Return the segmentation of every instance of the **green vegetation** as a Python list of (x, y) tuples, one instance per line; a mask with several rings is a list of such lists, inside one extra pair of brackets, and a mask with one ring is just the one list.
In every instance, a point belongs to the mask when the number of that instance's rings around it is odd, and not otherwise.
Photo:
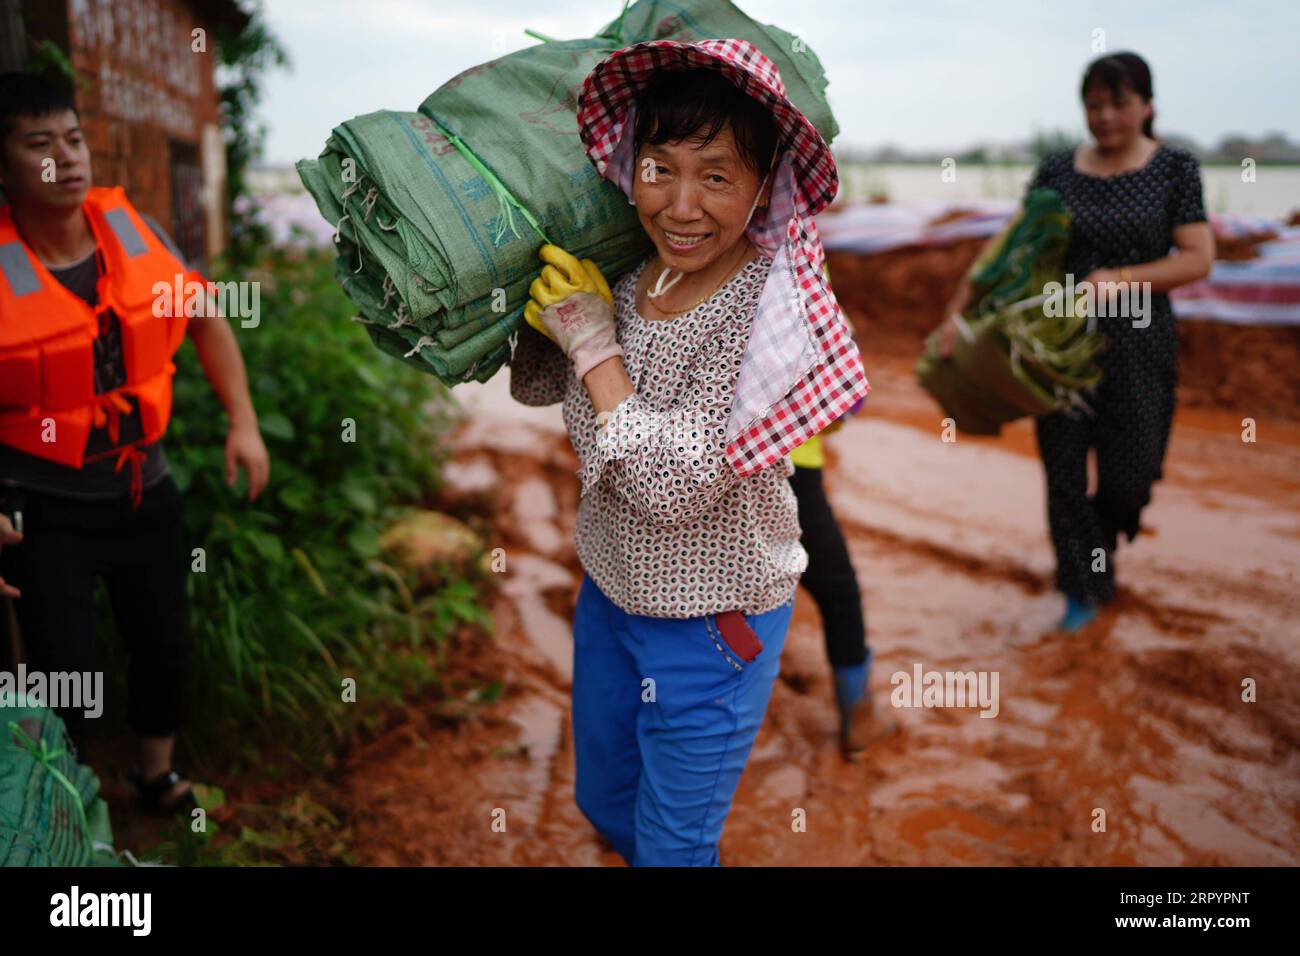
[[(261, 282), (261, 323), (247, 330), (232, 321), (249, 375), (250, 386), (272, 462), (269, 485), (255, 503), (248, 503), (243, 473), (233, 489), (223, 481), (226, 417), (190, 346), (178, 352), (174, 411), (166, 443), (171, 469), (185, 497), (186, 545), (192, 557), (187, 587), (193, 648), (186, 724), (182, 736), (187, 766), (221, 776), (234, 772), (267, 774), (321, 766), (357, 726), (375, 726), (405, 697), (436, 686), (440, 647), (461, 626), (489, 627), (475, 580), (447, 578), (432, 590), (383, 559), (377, 536), (394, 518), (431, 497), (444, 454), (438, 444), (453, 409), (446, 390), (431, 377), (375, 353), (361, 327), (347, 321), (353, 309), (335, 282), (329, 253), (268, 253), (244, 279)], [(356, 680), (356, 703), (342, 700), (346, 678)], [(114, 694), (124, 694), (122, 668), (116, 666)]]
[(250, 265), (267, 243), (270, 234), (257, 219), (256, 205), (244, 201), (248, 195), (247, 170), (260, 155), (265, 137), (265, 125), (257, 117), (256, 111), (262, 96), (266, 76), (273, 68), (287, 68), (291, 61), (287, 50), (266, 25), (262, 1), (243, 5), (248, 18), (238, 30), (223, 26), (218, 30), (217, 45), (222, 71), (218, 74), (223, 136), (226, 143), (227, 203), (226, 212), (229, 218), (229, 234), (226, 255), (231, 262), (241, 266)]

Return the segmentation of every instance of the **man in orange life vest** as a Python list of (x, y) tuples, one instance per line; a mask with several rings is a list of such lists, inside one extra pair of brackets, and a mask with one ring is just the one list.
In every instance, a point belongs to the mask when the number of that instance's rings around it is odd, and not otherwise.
[[(72, 97), (30, 73), (0, 75), (0, 184), (9, 203), (0, 210), (0, 594), (13, 598), (29, 672), (90, 674), (95, 578), (104, 578), (119, 633), (128, 649), (129, 722), (141, 741), (135, 783), (145, 807), (170, 813), (194, 805), (189, 782), (173, 769), (172, 756), (189, 654), (184, 589), (190, 559), (181, 537), (181, 496), (160, 444), (170, 416), (175, 354), (187, 332), (229, 417), (224, 478), (233, 485), (239, 466), (247, 472), (249, 500), (256, 499), (268, 480), (269, 462), (249, 393), (243, 361), (228, 322), (209, 310), (187, 317), (155, 306), (154, 283), (173, 285), (177, 273), (199, 282), (161, 226), (133, 208), (120, 188), (92, 189), (91, 159)], [(84, 746), (80, 711), (60, 708), (74, 742)]]

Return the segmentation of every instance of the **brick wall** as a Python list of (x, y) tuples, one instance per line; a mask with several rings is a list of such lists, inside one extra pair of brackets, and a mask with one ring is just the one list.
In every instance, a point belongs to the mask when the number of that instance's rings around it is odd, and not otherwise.
[[(224, 227), (212, 191), (225, 191), (224, 173), (216, 183), (202, 179), (205, 140), (211, 151), (220, 114), (213, 73), (217, 61), (215, 31), (187, 0), (66, 0), (66, 4), (46, 2), (27, 4), (32, 34), (52, 37), (66, 51), (81, 82), (76, 97), (93, 160), (95, 185), (123, 185), (135, 207), (155, 217), (178, 241), (187, 255), (201, 262), (224, 245)], [(197, 44), (192, 30), (205, 30)]]

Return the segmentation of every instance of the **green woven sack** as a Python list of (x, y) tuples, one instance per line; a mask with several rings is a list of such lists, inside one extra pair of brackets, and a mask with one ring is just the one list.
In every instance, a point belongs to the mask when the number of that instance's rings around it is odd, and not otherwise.
[(575, 105), (583, 81), (595, 65), (615, 50), (643, 40), (736, 37), (752, 42), (778, 65), (789, 95), (830, 142), (838, 131), (825, 94), (826, 80), (818, 57), (791, 33), (755, 22), (726, 0), (641, 0), (589, 39), (544, 42), (463, 72), (426, 97), (416, 112), (379, 111), (347, 121), (334, 129), (320, 158), (297, 163), (300, 178), (338, 234), (339, 278), (377, 347), (432, 373), (448, 384), (489, 378), (508, 359), (530, 286), (540, 267), (536, 252), (544, 241), (560, 245), (579, 258), (593, 257), (611, 283), (652, 251), (629, 201), (616, 186), (600, 178), (587, 159), (578, 134)]
[(63, 721), (49, 708), (28, 706), (20, 699), (15, 706), (0, 706), (0, 866), (117, 866), (107, 805), (98, 795), (99, 781), (89, 768), (79, 763), (69, 754)]
[(1061, 408), (1087, 408), (1086, 392), (1099, 384), (1103, 374), (1095, 358), (1105, 346), (1104, 337), (1090, 329), (1081, 299), (1067, 314), (1054, 315), (1045, 290), (1050, 282), (1062, 282), (1064, 259), (1069, 240), (1070, 216), (1056, 191), (1038, 188), (1029, 193), (1022, 208), (972, 266), (968, 274), (978, 295), (963, 320), (949, 360), (938, 355), (938, 330), (929, 336), (915, 370), (920, 382), (964, 433), (998, 435), (1003, 424), (1029, 415), (1040, 416)]

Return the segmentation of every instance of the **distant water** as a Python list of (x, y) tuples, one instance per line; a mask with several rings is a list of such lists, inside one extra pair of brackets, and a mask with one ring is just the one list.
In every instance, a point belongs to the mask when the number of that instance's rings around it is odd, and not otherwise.
[[(1031, 165), (983, 166), (957, 164), (954, 182), (943, 182), (939, 166), (901, 165), (846, 165), (840, 167), (842, 196), (848, 200), (864, 199), (874, 193), (884, 192), (891, 201), (938, 200), (970, 201), (984, 199), (1019, 199), (1033, 172)], [(1240, 167), (1202, 167), (1205, 201), (1210, 212), (1285, 218), (1292, 210), (1300, 210), (1300, 166), (1260, 166), (1255, 169), (1256, 182), (1242, 183)]]

